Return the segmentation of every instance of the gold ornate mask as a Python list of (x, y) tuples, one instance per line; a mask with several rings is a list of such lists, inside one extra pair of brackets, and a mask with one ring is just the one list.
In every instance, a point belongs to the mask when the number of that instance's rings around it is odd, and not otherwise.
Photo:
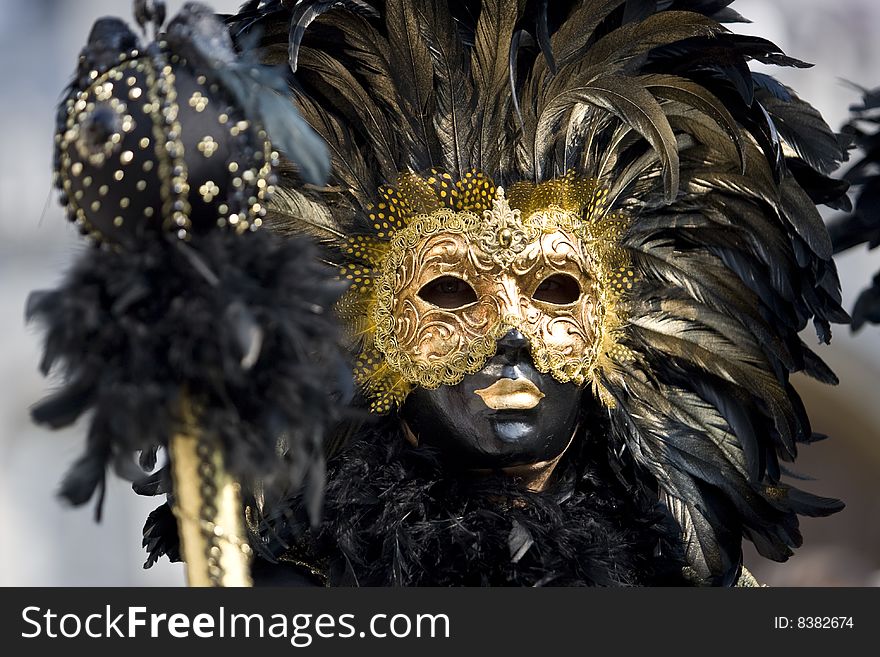
[(617, 300), (633, 284), (633, 272), (618, 242), (627, 221), (622, 215), (604, 212), (604, 191), (591, 180), (576, 180), (571, 176), (537, 185), (518, 183), (511, 188), (509, 199), (482, 174), (470, 173), (454, 187), (448, 174), (433, 173), (427, 179), (406, 173), (395, 188), (382, 188), (383, 199), (370, 214), (377, 235), (349, 238), (348, 254), (364, 264), (346, 266), (342, 271), (354, 286), (339, 305), (340, 314), (363, 342), (355, 376), (371, 398), (373, 411), (386, 412), (416, 385), (428, 388), (459, 383), (466, 375), (478, 372), (495, 352), (497, 339), (515, 327), (528, 338), (535, 367), (564, 383), (596, 383), (595, 371), (609, 351), (616, 348), (616, 333), (621, 321)]

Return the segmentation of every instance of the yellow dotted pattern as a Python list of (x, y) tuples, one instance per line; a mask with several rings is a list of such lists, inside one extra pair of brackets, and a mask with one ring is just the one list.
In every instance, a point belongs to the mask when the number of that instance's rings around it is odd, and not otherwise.
[(377, 238), (387, 240), (396, 232), (406, 227), (406, 218), (412, 215), (412, 208), (394, 187), (384, 186), (379, 189), (379, 202), (369, 210), (369, 217), (371, 225)]
[(583, 216), (586, 221), (593, 222), (604, 219), (620, 219), (619, 215), (607, 216), (608, 192), (608, 188), (598, 188), (593, 190), (590, 200), (583, 212)]
[(624, 293), (632, 290), (633, 288), (635, 277), (635, 271), (624, 266), (616, 269), (612, 276), (612, 287), (619, 293)]
[(589, 223), (588, 231), (592, 239), (601, 239), (614, 242), (620, 242), (624, 235), (625, 231), (629, 224), (628, 219), (625, 215), (616, 213), (602, 215), (604, 216)]
[(349, 289), (337, 302), (334, 308), (335, 313), (347, 330), (350, 339), (353, 343), (363, 341), (365, 337), (370, 336), (375, 333), (375, 324), (371, 321), (370, 304), (369, 299), (371, 295)]
[(460, 197), (460, 192), (453, 179), (449, 173), (443, 172), (432, 168), (424, 178), (425, 182), (432, 190), (437, 202), (443, 207), (454, 210)]
[(511, 207), (520, 209), (524, 217), (551, 207), (557, 207), (565, 211), (575, 213), (589, 221), (598, 215), (603, 209), (602, 199), (607, 198), (607, 189), (600, 187), (596, 180), (588, 178), (576, 178), (573, 172), (568, 172), (564, 177), (537, 184), (525, 181), (516, 183), (507, 190), (507, 196)]
[(480, 215), (483, 211), (492, 209), (492, 202), (495, 197), (496, 186), (490, 177), (481, 172), (470, 171), (465, 174), (464, 178), (458, 181), (455, 186), (457, 190), (457, 201), (453, 209), (460, 212), (468, 211)]
[(628, 364), (635, 361), (635, 356), (632, 350), (621, 344), (617, 343), (612, 345), (608, 349), (608, 357), (619, 364)]
[(373, 286), (374, 280), (374, 275), (372, 269), (364, 265), (348, 263), (340, 267), (340, 276), (351, 283), (350, 291), (354, 293), (361, 294), (368, 293)]
[(405, 202), (405, 207), (413, 214), (431, 214), (440, 209), (442, 204), (439, 194), (427, 180), (415, 174), (405, 173), (398, 178), (397, 185), (398, 194)]
[(369, 264), (375, 266), (382, 262), (388, 250), (388, 243), (367, 235), (356, 235), (347, 238), (344, 250), (347, 257), (347, 259)]
[(400, 375), (392, 370), (385, 361), (384, 356), (375, 349), (368, 349), (361, 352), (356, 361), (354, 371), (355, 380), (365, 391), (370, 401), (370, 411), (379, 414), (386, 414), (401, 404), (412, 388)]

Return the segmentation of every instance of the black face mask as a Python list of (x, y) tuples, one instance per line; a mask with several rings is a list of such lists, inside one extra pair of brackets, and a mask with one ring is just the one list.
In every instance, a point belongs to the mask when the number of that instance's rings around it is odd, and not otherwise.
[[(542, 374), (536, 370), (531, 358), (527, 339), (518, 330), (512, 330), (498, 341), (497, 352), (478, 373), (466, 376), (458, 385), (440, 387), (432, 390), (418, 388), (409, 395), (402, 408), (401, 415), (419, 443), (437, 447), (464, 468), (494, 469), (549, 461), (562, 454), (570, 443), (579, 419), (582, 388), (572, 383), (559, 383), (549, 374)], [(495, 402), (495, 406), (518, 406), (518, 408), (491, 408), (476, 391), (485, 391), (502, 379), (509, 379), (519, 384), (507, 384), (513, 392), (503, 394), (501, 403)], [(544, 394), (533, 408), (524, 408), (514, 397), (517, 387), (526, 390), (526, 396), (535, 395), (535, 389), (522, 381), (524, 378)]]

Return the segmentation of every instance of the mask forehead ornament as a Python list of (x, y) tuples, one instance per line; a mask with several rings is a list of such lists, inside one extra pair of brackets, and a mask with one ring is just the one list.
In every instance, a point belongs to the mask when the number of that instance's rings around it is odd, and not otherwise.
[(620, 240), (628, 224), (626, 215), (607, 208), (607, 191), (594, 180), (569, 176), (537, 184), (516, 182), (507, 193), (483, 174), (473, 171), (455, 183), (449, 174), (433, 171), (427, 177), (404, 173), (394, 186), (380, 188), (380, 200), (370, 212), (373, 234), (348, 237), (346, 251), (350, 261), (341, 272), (353, 284), (337, 310), (358, 344), (356, 376), (375, 412), (385, 413), (401, 403), (415, 385), (430, 389), (443, 385), (456, 385), (467, 375), (479, 371), (496, 351), (496, 340), (514, 328), (528, 338), (535, 367), (562, 383), (589, 384), (606, 404), (612, 405), (599, 382), (599, 369), (633, 358), (618, 339), (626, 317), (624, 299), (634, 282), (634, 272)]

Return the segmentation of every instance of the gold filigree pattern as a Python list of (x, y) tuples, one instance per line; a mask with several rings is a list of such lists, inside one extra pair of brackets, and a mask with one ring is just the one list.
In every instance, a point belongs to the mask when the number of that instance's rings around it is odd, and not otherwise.
[[(511, 187), (509, 198), (483, 174), (473, 171), (454, 184), (449, 174), (433, 171), (426, 177), (404, 173), (395, 187), (380, 188), (380, 200), (369, 215), (375, 234), (349, 237), (345, 251), (352, 261), (340, 271), (353, 284), (336, 309), (360, 347), (355, 376), (369, 398), (373, 412), (385, 413), (400, 404), (414, 385), (428, 388), (459, 383), (466, 375), (479, 371), (496, 351), (496, 341), (511, 329), (518, 329), (528, 338), (535, 367), (562, 382), (592, 385), (605, 403), (611, 404), (598, 382), (597, 369), (627, 362), (633, 357), (617, 338), (625, 320), (620, 300), (633, 286), (635, 274), (620, 241), (628, 222), (623, 214), (606, 211), (607, 192), (594, 181), (569, 176), (537, 185), (519, 182)], [(452, 275), (472, 288), (477, 300), (453, 308), (441, 307), (419, 296), (425, 285)], [(535, 297), (540, 284), (555, 274), (574, 278), (579, 292), (576, 299), (555, 304)]]

